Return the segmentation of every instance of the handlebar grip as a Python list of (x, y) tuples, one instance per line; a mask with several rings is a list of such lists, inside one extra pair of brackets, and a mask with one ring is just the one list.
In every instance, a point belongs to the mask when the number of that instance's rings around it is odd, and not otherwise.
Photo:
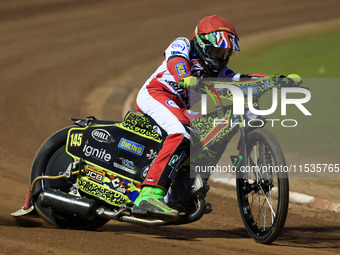
[(290, 74), (286, 77), (282, 75), (277, 76), (276, 79), (277, 84), (281, 87), (291, 87), (300, 86), (302, 83), (302, 79), (299, 75), (295, 74)]
[(301, 76), (300, 76), (297, 74), (290, 74), (286, 77), (294, 81), (296, 87), (297, 86), (298, 86), (302, 84), (302, 80)]

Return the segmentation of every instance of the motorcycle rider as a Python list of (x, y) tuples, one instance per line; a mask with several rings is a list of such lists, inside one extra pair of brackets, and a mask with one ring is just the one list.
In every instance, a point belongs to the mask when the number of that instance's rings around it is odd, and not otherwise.
[[(216, 15), (212, 15), (202, 19), (196, 27), (191, 40), (184, 37), (180, 37), (174, 40), (164, 52), (163, 62), (145, 83), (139, 92), (136, 101), (137, 110), (148, 115), (164, 130), (166, 134), (163, 146), (150, 168), (142, 185), (142, 189), (132, 208), (132, 214), (142, 217), (148, 216), (169, 221), (174, 221), (178, 219), (179, 215), (178, 211), (167, 206), (164, 197), (171, 183), (170, 177), (182, 161), (189, 156), (190, 141), (189, 122), (192, 112), (187, 110), (190, 106), (189, 97), (189, 90), (183, 88), (183, 78), (192, 76), (197, 77), (217, 77), (230, 78), (234, 81), (238, 81), (242, 78), (248, 76), (233, 72), (227, 65), (230, 57), (236, 52), (240, 51), (237, 34), (233, 25), (226, 20)], [(190, 97), (195, 95), (190, 91)]]

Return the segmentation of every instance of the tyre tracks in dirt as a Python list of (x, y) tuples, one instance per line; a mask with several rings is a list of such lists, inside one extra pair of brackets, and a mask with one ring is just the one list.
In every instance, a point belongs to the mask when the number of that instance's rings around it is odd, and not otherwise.
[(335, 254), (340, 252), (340, 224), (338, 214), (328, 211), (291, 204), (286, 227), (275, 245), (265, 246), (253, 242), (245, 231), (234, 196), (235, 189), (216, 182), (207, 198), (215, 206), (214, 213), (205, 216), (198, 222), (185, 226), (148, 228), (113, 221), (94, 232), (58, 229), (37, 218), (13, 219), (9, 214), (22, 205), (27, 190), (29, 169), (35, 153), (43, 141), (55, 131), (70, 124), (67, 118), (94, 115), (101, 118), (118, 120), (122, 118), (121, 109), (131, 91), (140, 86), (161, 62), (160, 54), (175, 37), (186, 35), (190, 36), (195, 25), (202, 17), (216, 13), (232, 21), (238, 28), (240, 37), (264, 31), (338, 18), (339, 1), (303, 1), (281, 0), (274, 5), (270, 0), (255, 2), (250, 0), (242, 1), (217, 1), (207, 6), (207, 2), (191, 1), (174, 1), (162, 3), (154, 0), (117, 2), (109, 1), (34, 0), (30, 1), (17, 0), (0, 2), (0, 29), (0, 103), (2, 120), (0, 142), (0, 185), (1, 189), (0, 204), (0, 254), (80, 254), (113, 254), (130, 251), (136, 254), (238, 254), (242, 253), (267, 254), (285, 254), (292, 251), (301, 254)]

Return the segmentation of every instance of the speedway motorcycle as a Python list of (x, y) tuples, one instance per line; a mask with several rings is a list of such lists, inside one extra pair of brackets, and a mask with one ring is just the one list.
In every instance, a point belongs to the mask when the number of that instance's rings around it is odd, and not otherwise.
[[(23, 209), (11, 214), (16, 217), (25, 215), (35, 210), (39, 215), (50, 223), (63, 228), (80, 229), (97, 229), (110, 220), (153, 226), (186, 224), (199, 220), (203, 215), (212, 212), (212, 206), (204, 199), (209, 189), (208, 176), (194, 170), (199, 166), (216, 165), (231, 138), (240, 133), (237, 149), (240, 154), (231, 156), (232, 166), (236, 174), (236, 189), (239, 208), (245, 226), (249, 234), (255, 241), (268, 244), (274, 241), (280, 233), (285, 223), (288, 209), (289, 197), (288, 173), (281, 171), (274, 171), (275, 167), (285, 166), (285, 159), (279, 144), (271, 133), (261, 127), (254, 125), (254, 121), (259, 121), (263, 124), (266, 120), (251, 113), (248, 106), (244, 104), (244, 114), (235, 114), (232, 105), (223, 105), (222, 99), (232, 100), (233, 96), (230, 89), (221, 88), (217, 85), (226, 84), (236, 86), (246, 93), (246, 88), (252, 87), (252, 106), (258, 108), (259, 98), (274, 88), (281, 88), (278, 77), (270, 76), (253, 81), (233, 82), (214, 80), (202, 80), (195, 88), (207, 95), (211, 95), (217, 106), (210, 112), (191, 120), (191, 126), (193, 141), (189, 160), (175, 159), (171, 185), (165, 199), (168, 205), (180, 211), (180, 218), (175, 222), (167, 222), (159, 219), (139, 218), (132, 215), (131, 208), (141, 189), (141, 184), (145, 178), (152, 163), (162, 146), (163, 138), (159, 128), (149, 117), (129, 110), (122, 122), (98, 120), (92, 116), (82, 119), (71, 119), (75, 125), (61, 129), (46, 140), (38, 151), (33, 161), (29, 182), (30, 186)], [(243, 100), (248, 104), (249, 96)], [(253, 125), (246, 125), (251, 120)]]

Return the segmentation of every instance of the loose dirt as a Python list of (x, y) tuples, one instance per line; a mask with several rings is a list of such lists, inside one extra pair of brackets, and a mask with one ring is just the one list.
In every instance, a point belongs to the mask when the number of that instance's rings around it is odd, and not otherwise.
[(266, 246), (255, 243), (245, 231), (238, 209), (233, 188), (214, 183), (208, 199), (214, 206), (214, 211), (198, 222), (185, 226), (149, 228), (122, 223), (110, 222), (97, 231), (79, 231), (59, 229), (49, 225), (39, 218), (14, 219), (9, 214), (22, 206), (28, 186), (28, 178), (32, 160), (41, 143), (55, 131), (71, 124), (68, 118), (94, 115), (99, 118), (120, 120), (122, 107), (126, 98), (134, 88), (140, 87), (161, 61), (163, 51), (173, 39), (179, 36), (190, 37), (197, 22), (206, 15), (219, 14), (235, 24), (242, 42), (244, 37), (297, 25), (326, 21), (339, 18), (340, 2), (336, 0), (312, 1), (281, 0), (274, 3), (270, 0), (254, 1), (216, 1), (209, 3), (202, 1), (157, 1), (53, 0), (48, 1), (38, 0), (5, 0), (0, 3), (0, 105), (2, 119), (0, 141), (0, 185), (1, 189), (0, 204), (0, 254), (114, 254), (123, 253), (146, 254), (286, 254), (290, 252), (301, 254), (335, 254), (340, 252), (340, 221), (339, 214), (295, 204), (291, 204), (286, 226), (280, 238), (272, 245)]

